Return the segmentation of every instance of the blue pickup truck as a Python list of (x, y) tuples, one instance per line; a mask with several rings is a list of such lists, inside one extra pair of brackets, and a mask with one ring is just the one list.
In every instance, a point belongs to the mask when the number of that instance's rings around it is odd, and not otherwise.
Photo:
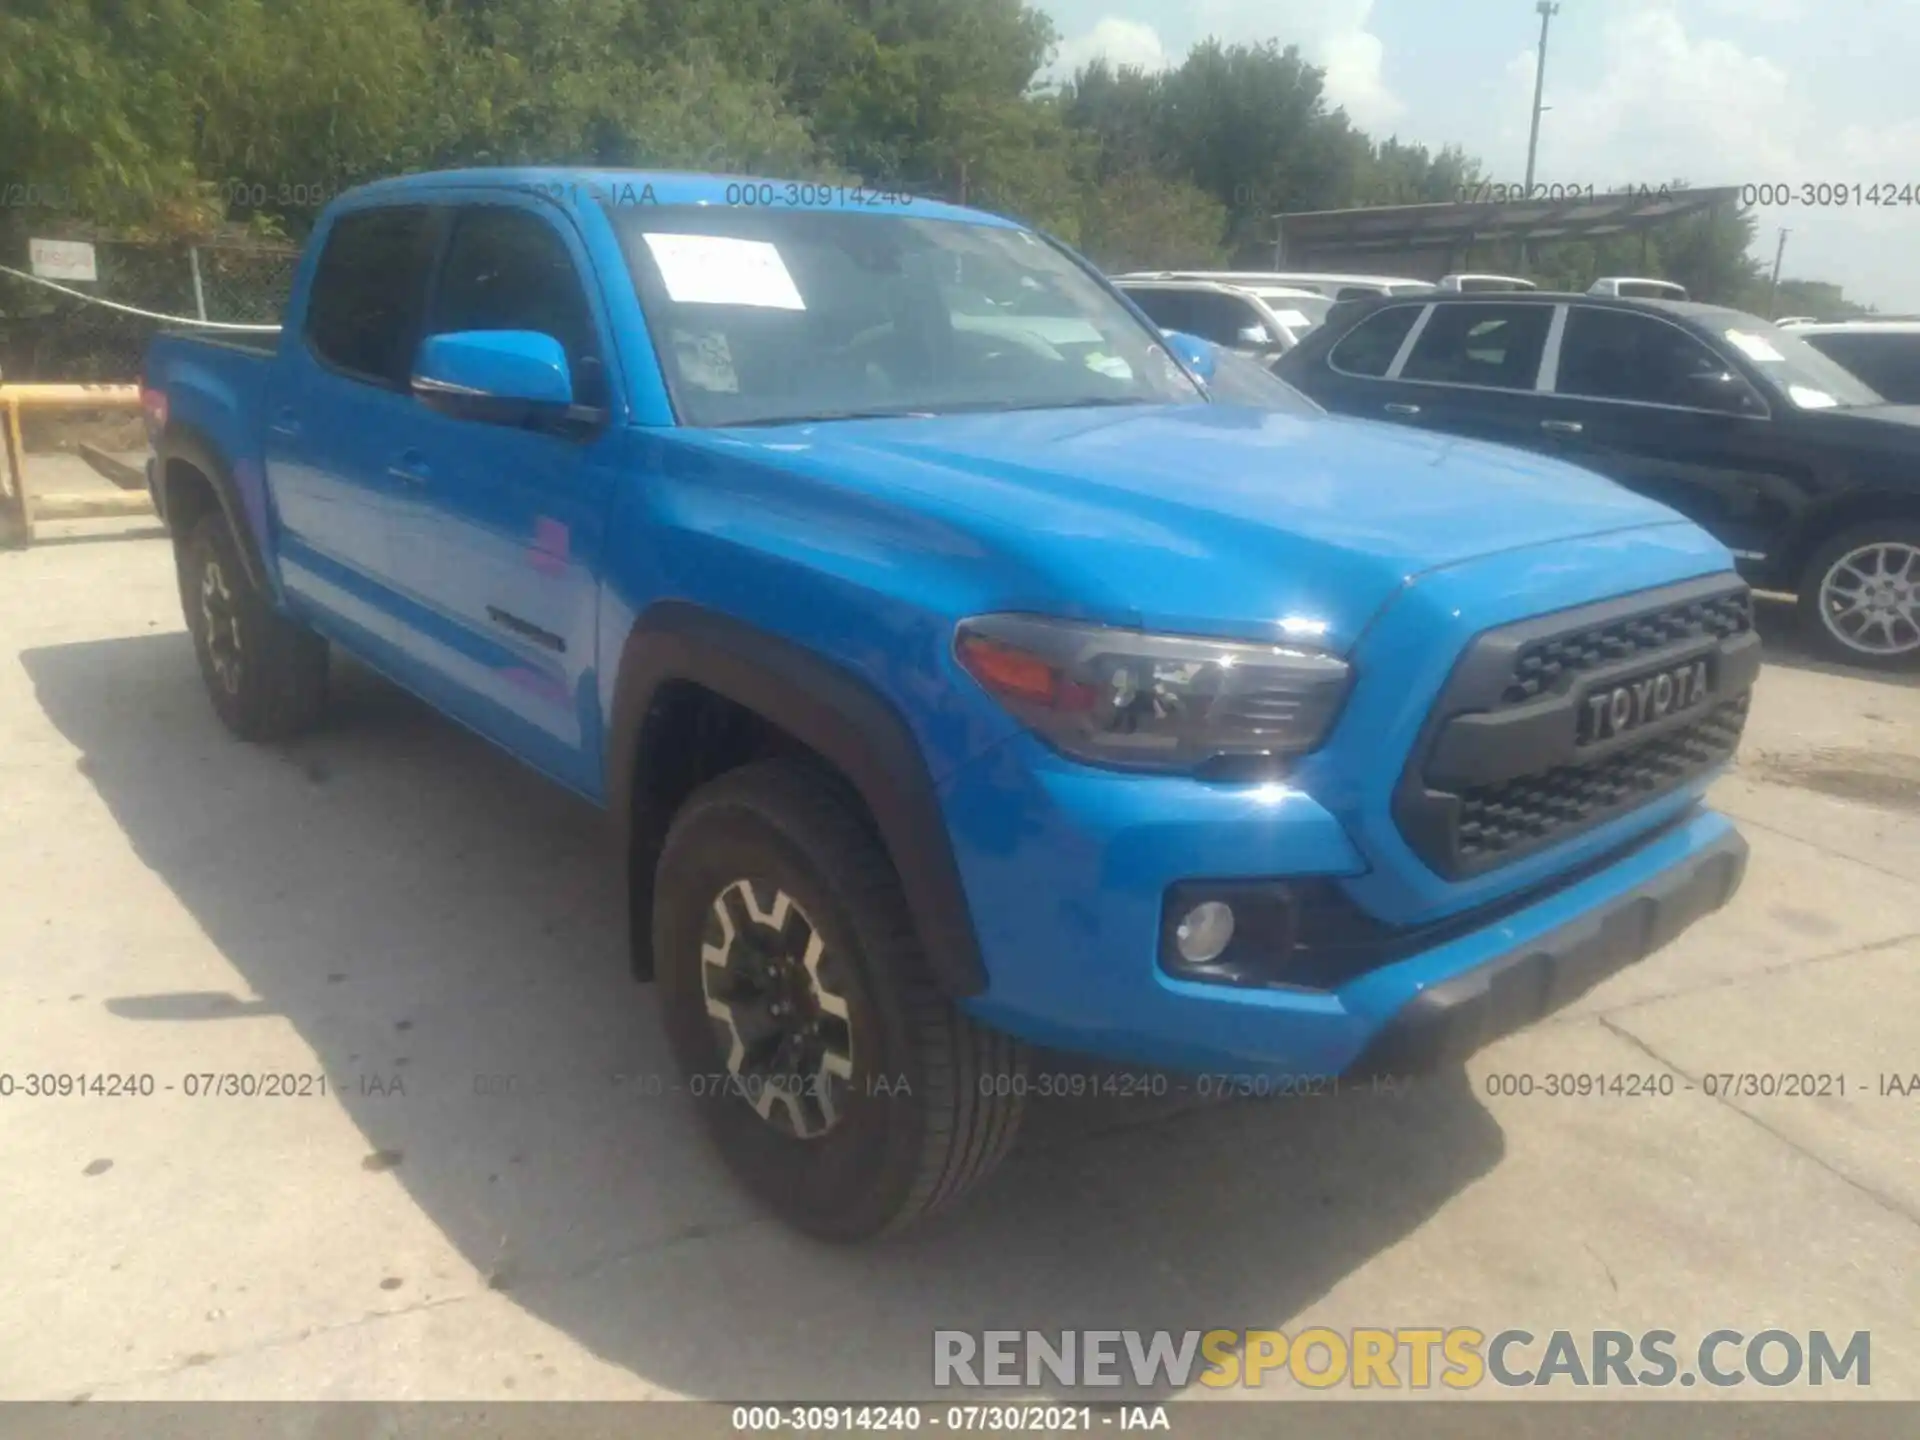
[(611, 814), (628, 888), (635, 973), (654, 980), (677, 1064), (731, 1167), (793, 1224), (841, 1240), (889, 1231), (956, 1198), (1007, 1153), (1027, 1099), (1064, 1088), (1032, 1058), (1051, 1049), (1098, 1056), (1101, 1093), (1289, 1093), (1448, 1065), (1655, 949), (1734, 893), (1745, 843), (1701, 795), (1739, 740), (1760, 658), (1748, 594), (1722, 545), (1663, 506), (1551, 459), (1323, 413), (1309, 402), (1238, 405), (1087, 263), (1048, 237), (994, 215), (849, 186), (541, 169), (448, 172), (382, 181), (342, 195), (319, 220), (272, 348), (162, 335), (143, 370), (154, 499), (174, 538), (185, 617), (216, 713), (242, 739), (285, 738), (318, 718), (336, 645)]

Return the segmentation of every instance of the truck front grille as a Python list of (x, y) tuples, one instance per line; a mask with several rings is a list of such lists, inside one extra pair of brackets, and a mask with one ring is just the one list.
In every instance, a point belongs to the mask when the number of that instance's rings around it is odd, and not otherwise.
[[(1394, 814), (1402, 835), (1417, 855), (1442, 877), (1461, 880), (1507, 864), (1652, 803), (1727, 762), (1739, 744), (1759, 659), (1749, 591), (1731, 576), (1716, 576), (1487, 631), (1470, 642), (1441, 694), (1395, 792)], [(1705, 663), (1711, 690), (1703, 701), (1667, 714), (1646, 706), (1655, 678)], [(1633, 724), (1593, 728), (1624, 690)], [(1660, 695), (1676, 690), (1661, 680)]]
[(1529, 849), (1630, 810), (1731, 759), (1739, 742), (1749, 706), (1748, 695), (1714, 706), (1700, 721), (1615, 753), (1594, 765), (1569, 764), (1502, 782), (1462, 789), (1457, 830), (1457, 854), (1467, 866), (1481, 868), (1511, 851)]
[(1680, 641), (1708, 637), (1718, 640), (1753, 630), (1751, 595), (1745, 588), (1582, 629), (1523, 646), (1516, 657), (1512, 676), (1502, 695), (1502, 704), (1517, 705), (1557, 689), (1568, 677), (1668, 647)]

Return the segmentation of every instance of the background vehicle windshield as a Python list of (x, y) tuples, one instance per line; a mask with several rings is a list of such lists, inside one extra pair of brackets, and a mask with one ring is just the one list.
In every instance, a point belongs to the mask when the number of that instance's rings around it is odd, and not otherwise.
[(1060, 250), (1026, 230), (891, 214), (645, 206), (610, 210), (682, 423), (706, 427), (881, 415), (1204, 401), (1204, 395), (1168, 355), (1157, 336)]
[(1751, 362), (1789, 402), (1802, 409), (1868, 406), (1884, 404), (1886, 400), (1847, 369), (1792, 332), (1755, 317), (1730, 310), (1714, 315), (1710, 322), (1716, 331)]
[(1322, 323), (1335, 302), (1330, 297), (1301, 295), (1284, 290), (1272, 290), (1250, 287), (1275, 313), (1277, 318), (1295, 332), (1296, 338)]

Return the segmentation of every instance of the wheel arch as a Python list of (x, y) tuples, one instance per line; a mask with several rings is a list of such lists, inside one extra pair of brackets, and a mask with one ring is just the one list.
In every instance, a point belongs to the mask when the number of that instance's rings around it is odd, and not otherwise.
[(207, 509), (207, 495), (226, 517), (250, 583), (263, 594), (274, 594), (258, 542), (231, 466), (208, 435), (190, 424), (173, 423), (164, 431), (156, 444), (156, 488), (162, 520), (178, 540)]
[[(857, 799), (897, 871), (934, 982), (949, 999), (979, 994), (987, 985), (978, 943), (932, 777), (911, 729), (893, 704), (850, 671), (794, 643), (697, 605), (675, 601), (654, 606), (638, 618), (622, 648), (608, 730), (606, 763), (607, 793), (628, 888), (632, 953), (636, 974), (646, 979), (652, 972), (650, 920), (654, 869), (674, 812), (694, 785), (759, 753), (806, 753), (837, 774)], [(756, 731), (718, 771), (687, 763), (695, 728), (714, 715), (749, 718)]]
[(1910, 494), (1877, 488), (1848, 492), (1823, 505), (1805, 517), (1796, 528), (1785, 554), (1780, 560), (1776, 571), (1784, 583), (1798, 590), (1806, 579), (1805, 571), (1819, 550), (1837, 535), (1856, 526), (1878, 520), (1920, 523), (1920, 492)]

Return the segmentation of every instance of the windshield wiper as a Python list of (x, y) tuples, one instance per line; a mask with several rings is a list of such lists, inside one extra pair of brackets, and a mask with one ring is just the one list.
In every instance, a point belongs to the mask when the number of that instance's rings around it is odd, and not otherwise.
[(877, 408), (876, 409), (827, 411), (801, 415), (784, 415), (728, 422), (732, 425), (743, 428), (806, 424), (850, 420), (881, 419), (923, 419), (934, 418), (938, 412), (928, 410)]

